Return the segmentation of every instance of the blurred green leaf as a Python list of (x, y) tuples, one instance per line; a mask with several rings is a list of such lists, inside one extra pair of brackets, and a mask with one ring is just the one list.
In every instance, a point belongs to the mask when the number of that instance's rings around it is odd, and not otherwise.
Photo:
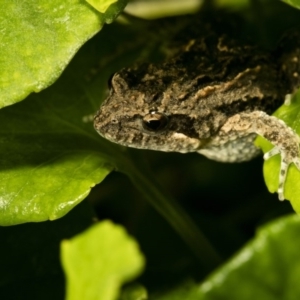
[(298, 0), (281, 0), (284, 2), (296, 8), (300, 9), (300, 1)]
[(144, 267), (144, 257), (140, 252), (137, 244), (125, 231), (121, 226), (115, 225), (109, 221), (104, 221), (93, 226), (86, 231), (69, 240), (64, 240), (61, 245), (61, 254), (62, 262), (67, 278), (67, 300), (113, 300), (118, 297), (120, 288), (122, 284), (131, 280), (140, 274)]
[(248, 5), (249, 5), (249, 0), (218, 0), (214, 2), (217, 4), (215, 5), (222, 7), (230, 7), (231, 9), (233, 8), (242, 7)]
[(148, 295), (147, 291), (145, 287), (139, 284), (133, 284), (124, 288), (119, 299), (120, 300), (146, 300), (148, 299)]
[[(300, 90), (293, 95), (290, 105), (284, 105), (279, 108), (273, 115), (283, 120), (288, 125), (292, 128), (300, 135)], [(296, 212), (300, 213), (300, 173), (294, 165), (292, 164), (289, 168), (285, 185), (285, 195), (286, 199), (290, 200), (292, 205)], [(280, 164), (281, 160), (279, 155), (277, 155), (264, 162), (264, 177), (269, 191), (273, 193), (277, 191), (278, 188)], [(259, 136), (256, 143), (265, 152), (267, 152), (274, 147), (271, 143)]]
[[(9, 105), (13, 104), (23, 99), (29, 94), (33, 92), (39, 92), (54, 82), (59, 76), (74, 55), (81, 46), (97, 32), (99, 31), (105, 22), (112, 22), (113, 18), (126, 6), (126, 0), (121, 0), (110, 7), (106, 13), (103, 9), (103, 14), (97, 13), (88, 3), (81, 1), (66, 0), (62, 2), (58, 0), (49, 1), (45, 0), (29, 0), (25, 1), (11, 0), (0, 0), (0, 5), (2, 9), (0, 19), (0, 108)], [(103, 3), (107, 3), (107, 0), (99, 0), (99, 4)]]
[(296, 215), (281, 218), (259, 229), (255, 238), (249, 243), (227, 263), (216, 271), (210, 276), (200, 285), (189, 283), (182, 286), (161, 296), (155, 295), (149, 299), (162, 300), (178, 300), (182, 299), (191, 300), (216, 300), (228, 299), (237, 300), (241, 299), (246, 300), (258, 299), (271, 300), (285, 299), (283, 300), (295, 300), (300, 298), (300, 287), (298, 282), (300, 274), (300, 258), (299, 254), (300, 242), (299, 238), (300, 226), (300, 218)]
[(194, 13), (194, 12), (199, 10), (203, 2), (198, 0), (184, 0), (186, 1), (178, 0), (139, 0), (137, 1), (130, 1), (126, 8), (126, 12), (135, 16), (141, 17), (147, 19), (153, 19), (165, 17), (170, 16), (181, 15)]

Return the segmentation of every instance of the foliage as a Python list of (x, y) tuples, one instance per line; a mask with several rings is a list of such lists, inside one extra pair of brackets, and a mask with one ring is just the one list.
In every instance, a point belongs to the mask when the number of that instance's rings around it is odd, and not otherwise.
[[(299, 116), (300, 94), (300, 90), (292, 97), (290, 105), (284, 105), (277, 110), (274, 115), (283, 120), (300, 135)], [(285, 197), (290, 200), (293, 207), (298, 214), (300, 211), (300, 173), (293, 164), (289, 168), (288, 175), (285, 186)], [(280, 157), (278, 155), (264, 162), (264, 174), (266, 182), (270, 192), (276, 192), (278, 185), (280, 161)], [(264, 151), (265, 152), (269, 151), (273, 146), (267, 141), (260, 137), (257, 144), (261, 146)]]
[(78, 235), (70, 240), (64, 240), (61, 245), (62, 255), (62, 261), (67, 274), (67, 299), (72, 300), (78, 299), (105, 300), (116, 299), (121, 283), (131, 280), (141, 272), (143, 266), (144, 260), (142, 256), (138, 251), (136, 242), (128, 237), (122, 227), (114, 225), (109, 221), (104, 221), (93, 226), (83, 233)]
[[(98, 136), (89, 120), (106, 96), (106, 81), (113, 72), (136, 61), (159, 58), (159, 48), (162, 42), (155, 24), (124, 18), (100, 30), (105, 23), (111, 23), (126, 5), (125, 0), (71, 1), (0, 1), (4, 10), (0, 17), (1, 30), (0, 61), (0, 104), (3, 108), (0, 112), (0, 173), (1, 177), (0, 212), (0, 225), (4, 226), (51, 220), (57, 221), (0, 228), (2, 238), (0, 284), (0, 299), (62, 299), (64, 291), (63, 273), (59, 263), (59, 244), (62, 240), (62, 264), (66, 273), (68, 299), (103, 299), (107, 289), (107, 299), (137, 300), (150, 299), (246, 299), (245, 292), (250, 297), (249, 290), (263, 299), (276, 299), (277, 294), (284, 295), (284, 299), (298, 299), (300, 294), (297, 284), (299, 243), (297, 239), (300, 224), (296, 216), (282, 218), (259, 230), (257, 237), (225, 264), (221, 264), (223, 258), (228, 258), (252, 237), (256, 226), (292, 211), (288, 202), (279, 203), (275, 196), (267, 193), (261, 179), (261, 160), (242, 165), (223, 165), (209, 161), (195, 154), (187, 155), (159, 153), (126, 149), (108, 142)], [(250, 5), (245, 1), (223, 1), (216, 1), (216, 5), (232, 7), (248, 20), (256, 20), (248, 32), (263, 28), (271, 34), (260, 31), (260, 41), (271, 46), (286, 29), (299, 23), (298, 1), (287, 1), (291, 6), (278, 2), (262, 0)], [(287, 179), (286, 191), (294, 209), (299, 213), (299, 172), (292, 166)], [(299, 132), (298, 117), (299, 95), (295, 95), (292, 105), (281, 107), (276, 114)], [(278, 183), (278, 156), (264, 163), (264, 173), (268, 188), (274, 192)], [(139, 283), (129, 284), (120, 292), (120, 287), (140, 274), (143, 267), (143, 256), (138, 250), (136, 243), (121, 226), (106, 220), (90, 226), (96, 218), (110, 219), (126, 228), (140, 244), (148, 263)], [(259, 141), (265, 152), (270, 146), (267, 142)], [(82, 296), (90, 294), (96, 295), (103, 288), (100, 296)], [(123, 174), (113, 173), (104, 180), (114, 169)], [(263, 15), (258, 22), (258, 11)]]
[(156, 295), (153, 299), (163, 300), (176, 299), (203, 299), (207, 300), (216, 299), (252, 299), (255, 297), (268, 300), (283, 299), (291, 300), (299, 298), (300, 290), (297, 281), (299, 274), (300, 259), (298, 250), (300, 245), (298, 234), (300, 227), (300, 220), (298, 216), (289, 216), (277, 220), (259, 229), (255, 238), (223, 266), (216, 271), (200, 284), (201, 285), (190, 282), (178, 287), (175, 291), (170, 292), (160, 296)]
[(125, 4), (124, 0), (115, 8), (113, 15), (109, 7), (109, 3), (117, 2), (112, 0), (106, 2), (107, 11), (100, 14), (93, 10), (89, 4), (83, 1), (79, 2), (71, 0), (67, 0), (63, 2), (55, 0), (50, 2), (45, 0), (33, 1), (16, 1), (0, 0), (1, 7), (5, 8), (1, 14), (0, 18), (1, 30), (1, 38), (0, 51), (1, 55), (0, 66), (0, 107), (2, 107), (13, 104), (23, 99), (29, 94), (33, 92), (38, 92), (53, 83), (59, 76), (81, 45), (94, 35), (101, 28), (105, 22), (111, 22), (117, 12), (124, 8)]

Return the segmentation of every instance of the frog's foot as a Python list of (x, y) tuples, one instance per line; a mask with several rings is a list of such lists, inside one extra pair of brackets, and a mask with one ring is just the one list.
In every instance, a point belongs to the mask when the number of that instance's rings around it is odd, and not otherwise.
[(253, 111), (253, 112), (237, 114), (230, 118), (228, 120), (223, 126), (220, 131), (219, 136), (224, 137), (237, 136), (242, 137), (250, 133), (255, 133), (263, 137), (273, 144), (274, 148), (263, 156), (265, 160), (275, 155), (280, 154), (281, 156), (281, 160), (278, 192), (280, 200), (284, 200), (284, 187), (288, 169), (290, 164), (294, 163), (300, 172), (299, 146), (300, 140), (298, 135), (286, 124), (281, 120), (273, 116), (269, 116), (265, 112), (259, 111)]
[(282, 155), (281, 156), (281, 160), (279, 178), (278, 191), (277, 189), (279, 200), (282, 201), (285, 199), (284, 194), (284, 187), (288, 170), (290, 164), (294, 163), (298, 170), (300, 171), (300, 160), (298, 156), (295, 157), (291, 160), (287, 159), (287, 158), (284, 151), (280, 150), (280, 148), (276, 146), (264, 154), (264, 160), (267, 160), (272, 157), (278, 154)]

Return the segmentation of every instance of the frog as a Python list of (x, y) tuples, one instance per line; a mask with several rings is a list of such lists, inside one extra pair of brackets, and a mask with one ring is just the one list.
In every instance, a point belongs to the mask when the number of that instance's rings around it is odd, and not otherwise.
[(254, 141), (259, 134), (275, 146), (263, 156), (265, 161), (278, 154), (281, 158), (277, 193), (280, 200), (285, 200), (284, 187), (289, 166), (293, 163), (300, 171), (299, 147), (300, 137), (284, 122), (271, 114), (300, 87), (300, 34), (296, 31), (285, 35), (274, 49), (266, 49), (248, 41), (241, 41), (227, 33), (214, 32), (214, 30), (201, 30), (209, 34), (190, 37), (169, 57), (158, 63), (145, 62), (126, 67), (118, 71), (111, 77), (108, 97), (103, 102), (94, 118), (94, 127), (101, 136), (110, 141), (128, 147), (160, 151), (185, 153), (196, 152), (216, 161), (233, 163), (248, 161), (260, 154), (261, 150), (255, 146)]

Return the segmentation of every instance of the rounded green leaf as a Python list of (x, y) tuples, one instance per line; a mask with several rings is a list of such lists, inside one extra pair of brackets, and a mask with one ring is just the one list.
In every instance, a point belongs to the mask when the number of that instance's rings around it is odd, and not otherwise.
[[(79, 48), (101, 28), (106, 21), (112, 22), (112, 16), (116, 16), (125, 5), (125, 0), (118, 1), (122, 4), (114, 6), (113, 10), (108, 9), (107, 16), (104, 10), (102, 15), (95, 10), (86, 2), (82, 1), (66, 0), (62, 1), (56, 0), (49, 1), (45, 0), (29, 0), (25, 1), (11, 0), (0, 0), (1, 11), (0, 20), (0, 108), (9, 105), (13, 104), (23, 99), (29, 94), (33, 92), (38, 92), (50, 85), (56, 80)], [(105, 2), (109, 8), (108, 0), (99, 0), (99, 3)], [(117, 1), (111, 0), (110, 4)]]
[(299, 254), (300, 242), (299, 236), (300, 228), (300, 221), (299, 216), (295, 215), (279, 219), (261, 228), (254, 239), (249, 243), (237, 254), (223, 266), (217, 270), (211, 275), (200, 285), (193, 283), (188, 283), (161, 296), (150, 297), (150, 299), (161, 300), (175, 300), (179, 299), (194, 300), (237, 299), (250, 300), (254, 299), (273, 300), (283, 299), (286, 300), (295, 300), (300, 298), (300, 288), (299, 284), (300, 268), (300, 258)]
[(300, 288), (298, 283), (300, 274), (300, 258), (299, 254), (300, 242), (299, 238), (300, 224), (300, 220), (298, 216), (294, 215), (280, 219), (260, 229), (257, 234), (256, 238), (242, 249), (236, 256), (201, 285), (200, 290), (203, 295), (205, 295), (203, 299), (254, 299), (274, 300), (279, 298), (287, 300), (298, 299), (300, 296)]
[[(93, 132), (92, 123), (86, 124), (87, 129), (83, 128), (82, 116), (78, 115), (77, 109), (83, 108), (84, 103), (74, 97), (72, 103), (61, 102), (59, 106), (56, 102), (47, 101), (50, 96), (59, 97), (56, 93), (52, 94), (48, 91), (40, 95), (45, 99), (36, 99), (36, 101), (26, 101), (12, 107), (6, 108), (0, 112), (2, 126), (0, 139), (1, 149), (0, 167), (1, 185), (0, 212), (0, 225), (10, 225), (28, 222), (35, 222), (47, 220), (53, 220), (63, 216), (86, 197), (92, 187), (103, 180), (113, 168), (109, 161), (98, 148), (101, 149), (101, 139)], [(71, 120), (63, 115), (68, 115), (76, 119)], [(43, 100), (48, 104), (44, 106), (40, 104)]]
[[(101, 95), (106, 89), (99, 87), (97, 91), (99, 98), (95, 97), (95, 103), (92, 103), (86, 91), (88, 83), (83, 80), (91, 63), (87, 58), (93, 60), (91, 53), (91, 47), (86, 47), (69, 68), (54, 85), (38, 94), (33, 94), (24, 101), (15, 105), (0, 110), (0, 174), (1, 178), (0, 199), (0, 225), (10, 225), (28, 222), (35, 222), (56, 219), (63, 216), (86, 197), (92, 187), (103, 180), (113, 167), (106, 156), (113, 151), (105, 147), (105, 143), (96, 133), (91, 122), (84, 123), (85, 116), (94, 114), (99, 104)], [(79, 69), (83, 72), (73, 72)]]
[[(288, 125), (296, 131), (299, 136), (300, 134), (300, 125), (299, 121), (300, 117), (300, 89), (292, 98), (290, 104), (281, 106), (273, 115), (283, 120)], [(300, 171), (292, 164), (289, 168), (285, 185), (285, 198), (291, 201), (291, 203), (296, 212), (300, 213)], [(280, 161), (280, 157), (281, 156), (277, 155), (271, 158), (264, 162), (264, 177), (269, 191), (273, 193), (277, 191), (278, 187), (279, 175)], [(259, 137), (256, 142), (257, 145), (261, 147), (264, 152), (269, 151), (273, 147), (272, 144), (267, 141), (261, 137)]]
[(84, 232), (69, 240), (64, 240), (61, 244), (61, 256), (62, 262), (67, 279), (67, 300), (80, 300), (84, 299), (93, 300), (115, 300), (119, 294), (119, 290), (122, 284), (131, 280), (140, 274), (144, 266), (144, 257), (140, 252), (137, 244), (125, 231), (123, 227), (115, 225), (109, 221), (104, 221), (93, 226)]

